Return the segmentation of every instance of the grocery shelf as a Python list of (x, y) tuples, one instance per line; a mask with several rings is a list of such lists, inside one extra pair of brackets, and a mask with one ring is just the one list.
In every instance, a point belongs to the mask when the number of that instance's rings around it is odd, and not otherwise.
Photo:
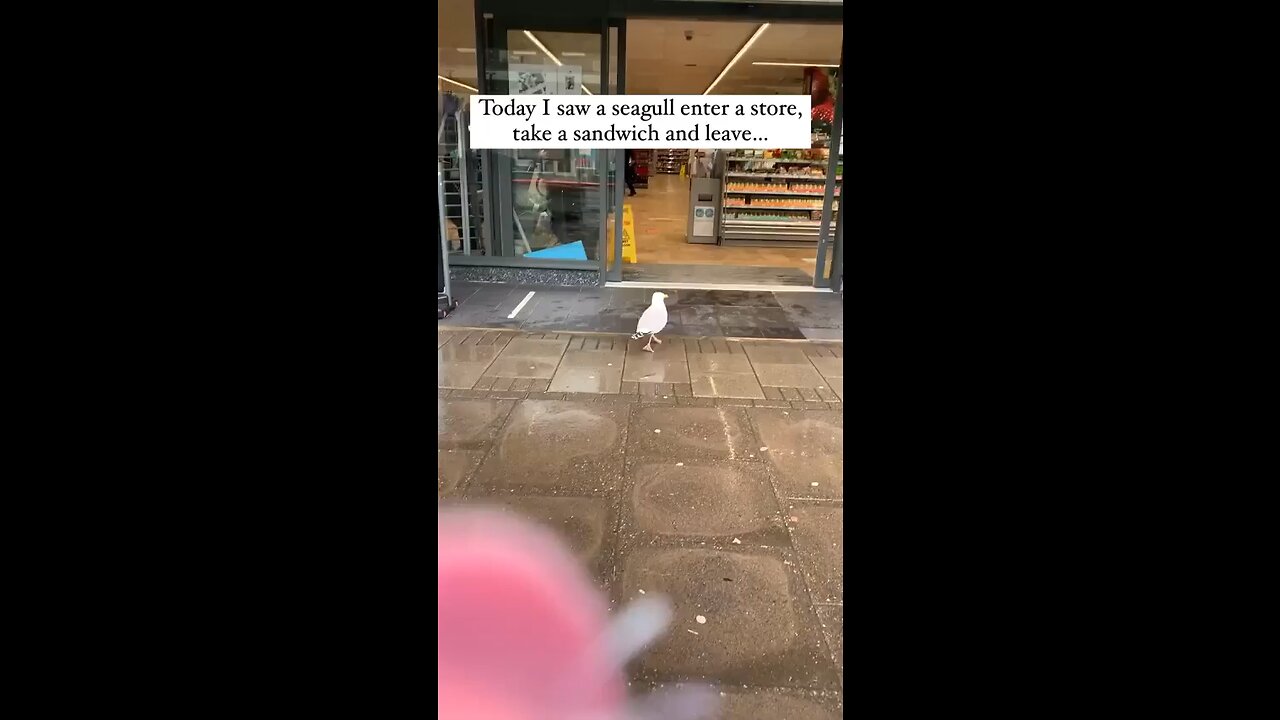
[[(824, 192), (806, 192), (784, 191), (764, 191), (724, 189), (724, 194), (745, 195), (791, 196), (822, 198), (824, 197)], [(837, 193), (836, 197), (840, 197)]]
[(799, 159), (768, 158), (750, 157), (736, 157), (732, 156), (727, 158), (728, 161), (745, 162), (768, 162), (786, 164), (794, 164), (823, 165), (829, 163), (828, 159), (815, 160)]
[[(799, 180), (825, 181), (825, 175), (804, 175), (782, 174), (775, 174), (744, 172), (726, 172), (724, 177), (739, 177), (761, 179), (759, 178), (776, 179)], [(836, 181), (841, 181), (843, 177), (837, 176)]]
[(740, 205), (733, 205), (725, 204), (723, 207), (723, 212), (742, 210), (771, 211), (776, 210), (786, 210), (795, 211), (799, 210), (808, 211), (820, 211), (823, 209), (821, 205), (811, 207), (807, 206), (762, 206)]
[(782, 219), (764, 220), (748, 220), (740, 218), (724, 218), (722, 222), (724, 226), (761, 227), (781, 226), (803, 228), (811, 227), (816, 228), (820, 225), (819, 221), (801, 219), (791, 220)]

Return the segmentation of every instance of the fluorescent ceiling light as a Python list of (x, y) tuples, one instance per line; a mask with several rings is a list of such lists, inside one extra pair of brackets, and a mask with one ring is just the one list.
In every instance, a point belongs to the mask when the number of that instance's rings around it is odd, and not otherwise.
[[(548, 49), (540, 40), (529, 31), (526, 30), (522, 33), (543, 52), (549, 58), (558, 66), (563, 66), (563, 63), (552, 53)], [(594, 95), (584, 83), (580, 86), (584, 92), (589, 95)], [(564, 53), (568, 56), (574, 53)]]
[(707, 89), (701, 94), (705, 95), (709, 94), (736, 63), (750, 48), (770, 25), (768, 22), (759, 27), (747, 42), (729, 62)]
[(752, 63), (753, 65), (770, 66), (784, 66), (837, 68), (840, 66), (832, 64), (810, 63), (780, 62), (761, 62), (757, 61)]
[(535, 55), (538, 53), (535, 51), (517, 50), (515, 51), (510, 51), (509, 54), (514, 55), (520, 56), (529, 55)]
[(566, 57), (585, 57), (587, 53), (577, 52), (572, 52), (566, 51), (561, 54)]
[(558, 58), (547, 49), (545, 45), (534, 36), (530, 31), (524, 30), (523, 34), (532, 42), (558, 66), (562, 66), (563, 64)]
[(463, 53), (468, 53), (475, 54), (475, 48), (456, 48), (457, 51)]
[(465, 88), (474, 92), (478, 92), (477, 88), (473, 87), (440, 75), (438, 75), (438, 80), (449, 83)]

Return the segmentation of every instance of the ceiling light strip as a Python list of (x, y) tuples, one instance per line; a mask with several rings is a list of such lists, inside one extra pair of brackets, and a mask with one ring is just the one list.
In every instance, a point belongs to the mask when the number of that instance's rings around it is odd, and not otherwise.
[(760, 26), (746, 43), (730, 61), (708, 88), (701, 94), (706, 95), (710, 93), (729, 71), (750, 48), (770, 25), (768, 22)]
[(465, 88), (474, 92), (479, 92), (477, 88), (470, 86), (465, 84), (440, 75), (438, 75), (438, 80), (449, 83)]
[(765, 62), (757, 61), (752, 63), (753, 65), (768, 66), (810, 67), (838, 68), (840, 66), (833, 64), (811, 63), (785, 62)]
[(532, 42), (558, 66), (562, 66), (563, 64), (558, 58), (547, 49), (545, 45), (540, 41), (529, 31), (526, 30), (522, 33)]
[[(529, 31), (526, 30), (522, 33), (558, 66), (563, 66), (563, 63), (534, 35)], [(588, 95), (594, 95), (584, 83), (580, 85), (581, 89)], [(577, 54), (585, 56), (582, 52)]]

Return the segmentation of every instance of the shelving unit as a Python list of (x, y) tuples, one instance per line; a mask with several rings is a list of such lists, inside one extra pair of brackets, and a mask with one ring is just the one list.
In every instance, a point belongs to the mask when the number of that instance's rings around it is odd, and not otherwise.
[[(779, 154), (803, 154), (803, 157), (768, 157), (735, 153), (727, 157), (721, 213), (722, 221), (721, 241), (723, 245), (791, 247), (812, 247), (818, 243), (825, 190), (828, 144), (815, 137), (814, 149), (803, 151), (746, 151), (750, 153)], [(842, 174), (838, 165), (832, 218), (839, 209)], [(807, 203), (796, 198), (810, 198)]]
[(658, 173), (667, 174), (678, 174), (681, 166), (687, 163), (688, 157), (688, 150), (680, 149), (673, 150), (659, 150), (655, 151), (656, 159), (654, 167)]

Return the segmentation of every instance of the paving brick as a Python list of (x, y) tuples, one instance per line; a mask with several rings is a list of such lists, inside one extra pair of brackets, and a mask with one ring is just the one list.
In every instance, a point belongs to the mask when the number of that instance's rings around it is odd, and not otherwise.
[(565, 393), (537, 392), (530, 392), (527, 396), (528, 399), (533, 400), (565, 400)]
[(693, 397), (677, 397), (677, 405), (687, 407), (715, 407), (715, 398)]
[(633, 395), (638, 394), (638, 383), (635, 381), (624, 381), (621, 384), (620, 393), (623, 394)]
[(840, 398), (831, 390), (828, 388), (819, 388), (815, 390), (821, 400), (827, 402), (840, 402)]
[(674, 394), (678, 397), (692, 397), (692, 388), (690, 383), (674, 383), (673, 388)]
[(771, 386), (767, 386), (762, 388), (766, 400), (783, 400), (785, 399), (781, 388)]
[[(482, 377), (474, 384), (473, 389), (480, 390), (502, 389), (504, 388), (494, 388), (493, 385), (496, 378), (490, 377)], [(507, 384), (509, 387), (509, 380)]]
[(798, 402), (803, 400), (797, 388), (785, 387), (787, 388), (780, 388), (784, 399), (789, 401)]
[[(512, 389), (514, 380), (513, 378), (489, 377), (491, 378), (482, 378), (480, 382), (488, 381), (488, 388), (483, 388), (495, 391), (503, 391)], [(481, 389), (478, 382), (477, 389)]]
[(516, 404), (493, 442), (495, 446), (480, 467), (467, 489), (468, 494), (514, 492), (518, 494), (600, 496), (616, 491), (622, 475), (623, 449), (630, 406), (591, 402), (547, 401), (526, 400)]
[(843, 415), (829, 410), (799, 412), (778, 409), (752, 408), (747, 413), (763, 446), (770, 447), (766, 455), (777, 471), (778, 490), (785, 497), (820, 497), (842, 499), (844, 470), (843, 457)]
[(816, 603), (843, 603), (843, 509), (839, 507), (811, 506), (799, 505), (788, 509), (788, 522), (796, 550), (810, 590), (812, 601)]
[(786, 556), (778, 548), (743, 547), (740, 551), (677, 548), (635, 549), (623, 556), (620, 591), (623, 597), (639, 597), (639, 590), (670, 598), (674, 607), (673, 629), (636, 660), (636, 676), (645, 680), (685, 679), (694, 676), (717, 682), (834, 690), (840, 684), (817, 618), (804, 599), (802, 580), (786, 566)]
[(791, 403), (784, 400), (754, 400), (754, 407), (781, 408), (791, 409)]

